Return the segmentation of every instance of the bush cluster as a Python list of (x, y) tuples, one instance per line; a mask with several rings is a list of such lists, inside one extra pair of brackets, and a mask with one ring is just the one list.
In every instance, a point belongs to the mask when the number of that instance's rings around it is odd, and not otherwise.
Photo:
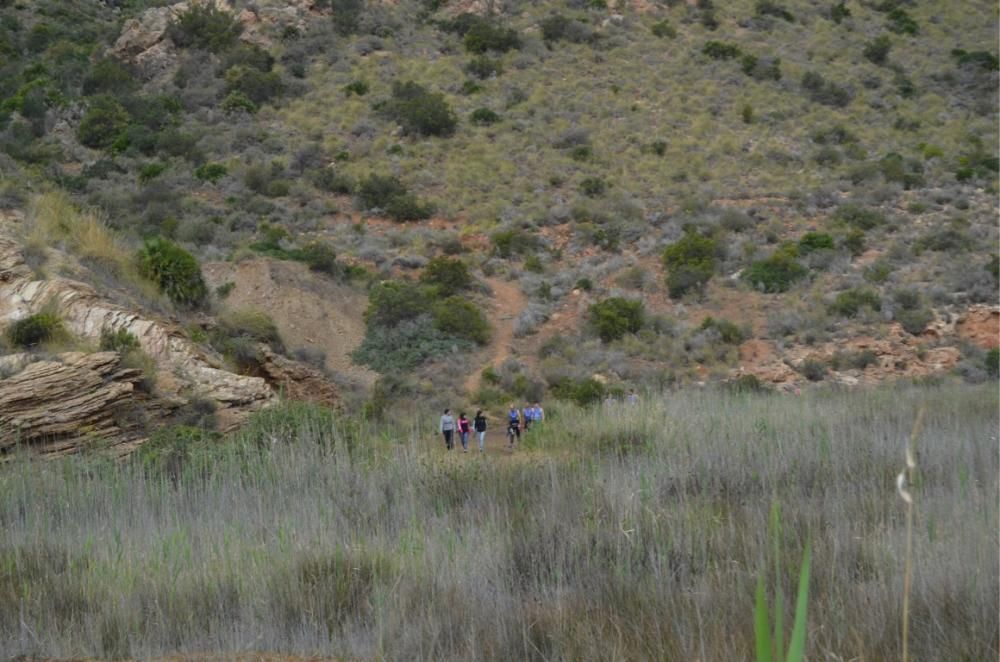
[(768, 258), (752, 262), (743, 272), (741, 278), (752, 286), (764, 292), (771, 293), (786, 292), (794, 283), (808, 275), (808, 269), (797, 262), (798, 252), (794, 243), (777, 248)]
[(613, 297), (591, 305), (588, 310), (588, 321), (602, 341), (606, 343), (619, 339), (627, 333), (636, 333), (642, 329), (645, 321), (644, 304), (640, 301), (629, 300), (619, 297)]
[(811, 101), (834, 107), (846, 107), (850, 102), (852, 97), (850, 92), (845, 88), (825, 79), (820, 73), (810, 71), (803, 75), (801, 85), (807, 96)]
[(420, 275), (421, 282), (435, 287), (441, 296), (452, 296), (468, 289), (473, 285), (473, 279), (466, 264), (462, 260), (441, 256), (431, 260)]
[(405, 221), (423, 220), (430, 217), (433, 212), (433, 206), (421, 203), (415, 195), (411, 193), (399, 179), (391, 175), (381, 176), (373, 173), (359, 183), (357, 191), (357, 198), (361, 207), (367, 210), (381, 210), (392, 219), (400, 222)]
[(714, 238), (703, 236), (694, 231), (687, 231), (681, 239), (667, 247), (663, 253), (662, 259), (667, 272), (667, 284), (670, 296), (675, 299), (693, 290), (702, 290), (714, 273), (718, 244)]
[(594, 378), (576, 379), (563, 377), (550, 384), (550, 390), (555, 397), (572, 401), (582, 407), (592, 405), (601, 401), (605, 393), (605, 385)]
[(801, 237), (798, 243), (799, 252), (804, 255), (820, 250), (832, 250), (835, 246), (833, 237), (831, 235), (824, 233), (808, 232)]
[(56, 314), (49, 312), (40, 312), (15, 321), (8, 326), (5, 332), (6, 339), (12, 346), (25, 349), (33, 347), (53, 339), (63, 332), (62, 322)]
[(849, 317), (854, 317), (865, 308), (869, 308), (875, 311), (881, 310), (881, 299), (876, 291), (868, 288), (853, 288), (838, 294), (835, 300), (829, 307), (829, 311), (833, 314)]
[(243, 26), (232, 13), (220, 9), (213, 3), (191, 3), (188, 9), (168, 25), (166, 35), (178, 46), (184, 48), (198, 48), (217, 53), (226, 50), (235, 44), (242, 31)]
[(558, 13), (555, 13), (545, 18), (540, 22), (540, 26), (543, 38), (547, 44), (563, 40), (573, 43), (586, 43), (594, 40), (594, 32), (586, 25), (581, 22)]
[(720, 339), (723, 343), (737, 345), (745, 340), (745, 333), (738, 325), (731, 321), (724, 319), (719, 319), (708, 316), (702, 322), (699, 327), (700, 330), (707, 330), (712, 329), (718, 332)]
[(155, 238), (146, 241), (137, 256), (138, 269), (141, 275), (157, 284), (161, 291), (174, 302), (183, 306), (196, 307), (203, 303), (208, 293), (198, 262), (192, 255), (179, 246), (164, 238)]
[(901, 289), (893, 293), (893, 299), (897, 308), (894, 312), (894, 319), (901, 325), (904, 330), (913, 335), (921, 335), (929, 323), (934, 320), (934, 315), (930, 308), (924, 303), (919, 293), (914, 289)]
[(387, 116), (401, 125), (406, 133), (427, 136), (448, 136), (453, 133), (457, 124), (457, 118), (442, 94), (432, 92), (412, 81), (393, 83), (391, 97), (382, 107)]

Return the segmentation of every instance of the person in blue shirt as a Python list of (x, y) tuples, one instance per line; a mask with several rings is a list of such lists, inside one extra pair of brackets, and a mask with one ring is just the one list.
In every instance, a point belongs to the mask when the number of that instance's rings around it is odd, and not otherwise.
[(509, 407), (508, 416), (507, 436), (510, 450), (514, 448), (514, 442), (515, 436), (520, 442), (520, 434), (522, 419), (521, 413), (512, 402)]

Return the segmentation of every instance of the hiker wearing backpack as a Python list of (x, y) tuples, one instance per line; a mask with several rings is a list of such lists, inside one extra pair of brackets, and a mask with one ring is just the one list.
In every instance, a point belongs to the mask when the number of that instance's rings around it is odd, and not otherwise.
[(473, 422), (474, 429), (477, 433), (480, 453), (484, 452), (484, 443), (487, 426), (487, 420), (481, 409), (476, 412)]
[(459, 416), (457, 423), (457, 428), (464, 453), (468, 453), (468, 442), (471, 429), (471, 425), (469, 420), (463, 411)]
[(523, 414), (524, 422), (523, 426), (525, 433), (529, 430), (534, 420), (534, 411), (530, 403), (526, 403), (523, 409)]
[(449, 451), (453, 449), (453, 436), (455, 428), (455, 421), (450, 413), (450, 409), (446, 408), (441, 416), (439, 424), (439, 430), (443, 435), (446, 447)]
[(514, 404), (510, 404), (508, 416), (507, 436), (510, 450), (514, 448), (514, 442), (515, 436), (520, 442), (521, 418), (521, 414)]

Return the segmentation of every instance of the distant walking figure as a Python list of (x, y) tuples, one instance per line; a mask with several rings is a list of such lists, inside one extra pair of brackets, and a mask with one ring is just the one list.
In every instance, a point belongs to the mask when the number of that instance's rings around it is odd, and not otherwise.
[(450, 413), (450, 409), (445, 409), (440, 419), (439, 430), (443, 435), (447, 451), (453, 449), (453, 436), (455, 428), (455, 421)]
[(508, 417), (507, 436), (509, 444), (509, 448), (513, 449), (515, 436), (519, 442), (520, 441), (521, 419), (521, 414), (514, 404), (511, 404), (509, 408)]
[(463, 452), (468, 452), (468, 442), (471, 429), (471, 425), (469, 420), (464, 413), (460, 413), (459, 418), (457, 423), (459, 435), (463, 450)]
[(529, 430), (534, 419), (534, 411), (530, 403), (525, 403), (523, 410), (523, 428), (526, 433)]
[(634, 389), (630, 389), (629, 393), (626, 400), (629, 405), (637, 405), (639, 402), (639, 398)]
[(473, 426), (478, 435), (479, 451), (484, 453), (484, 443), (487, 426), (487, 421), (482, 410), (477, 410), (475, 417), (473, 421)]

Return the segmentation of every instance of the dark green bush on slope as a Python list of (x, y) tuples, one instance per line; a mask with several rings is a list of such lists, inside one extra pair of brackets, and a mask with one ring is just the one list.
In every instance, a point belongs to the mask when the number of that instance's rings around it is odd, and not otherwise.
[(29, 348), (52, 339), (60, 333), (63, 329), (61, 320), (54, 314), (46, 312), (40, 312), (13, 322), (6, 330), (5, 335), (11, 345), (21, 348)]
[(642, 329), (645, 319), (643, 302), (639, 301), (633, 301), (617, 297), (613, 297), (602, 301), (590, 306), (588, 310), (588, 320), (604, 343), (619, 339), (627, 333), (635, 333)]
[(444, 296), (449, 296), (470, 288), (473, 282), (472, 277), (465, 263), (457, 259), (440, 256), (431, 260), (425, 268), (420, 277), (421, 282), (436, 287), (439, 293)]
[(80, 122), (77, 132), (77, 137), (83, 145), (97, 149), (102, 149), (110, 147), (129, 125), (130, 116), (121, 103), (111, 96), (98, 96), (91, 100), (87, 110)]
[(448, 136), (453, 133), (457, 124), (457, 118), (442, 94), (432, 92), (412, 81), (402, 82), (393, 82), (391, 98), (383, 106), (384, 113), (400, 124), (406, 133), (427, 136)]
[(808, 275), (808, 269), (797, 262), (797, 249), (793, 244), (778, 249), (768, 258), (754, 262), (742, 272), (741, 278), (752, 286), (765, 292), (772, 293), (785, 292), (797, 281)]
[(702, 289), (710, 279), (714, 271), (718, 244), (712, 237), (703, 236), (693, 231), (687, 231), (683, 238), (667, 247), (664, 251), (662, 259), (667, 272), (667, 283), (670, 296), (674, 298), (682, 296), (689, 291)]
[(854, 317), (865, 308), (870, 308), (875, 311), (881, 310), (881, 299), (875, 291), (867, 288), (855, 288), (839, 293), (835, 300), (830, 306), (830, 312), (847, 317)]
[(156, 238), (147, 241), (139, 252), (137, 259), (140, 274), (157, 284), (162, 292), (176, 303), (185, 306), (195, 307), (203, 304), (208, 292), (196, 259), (181, 247), (165, 239)]
[(185, 48), (195, 48), (207, 50), (217, 53), (225, 50), (236, 44), (243, 27), (233, 14), (218, 8), (212, 3), (198, 3), (191, 6), (167, 26), (167, 36), (178, 46)]

